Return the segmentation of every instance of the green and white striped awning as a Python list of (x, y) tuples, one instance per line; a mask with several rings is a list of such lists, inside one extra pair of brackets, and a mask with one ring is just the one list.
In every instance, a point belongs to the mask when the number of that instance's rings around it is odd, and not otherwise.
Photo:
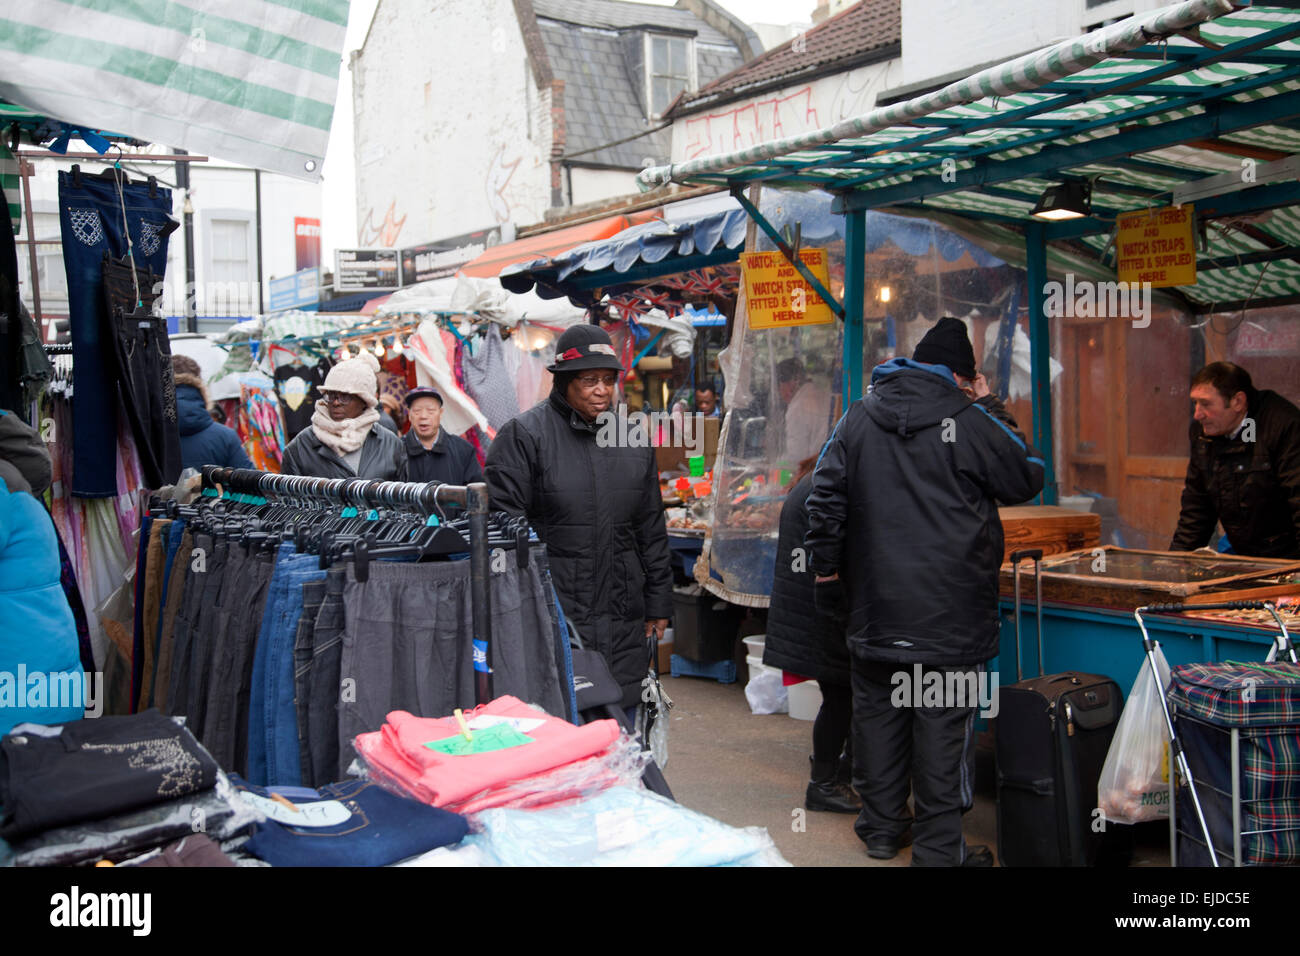
[[(1237, 174), (1300, 154), (1300, 9), (1234, 4), (1224, 0), (1186, 0), (987, 69), (933, 92), (878, 108), (828, 128), (641, 172), (637, 183), (647, 191), (671, 182), (742, 189), (752, 184), (823, 189), (837, 195), (837, 211), (871, 208), (959, 217), (972, 222), (1023, 228), (1044, 189), (1066, 179), (1088, 180), (1092, 187), (1092, 217), (1043, 227), (1049, 241), (1076, 241), (1105, 267), (1113, 264), (1112, 232), (1119, 213), (1171, 204), (1181, 189), (1222, 174)], [(1205, 198), (1192, 201), (1205, 227), (1196, 285), (1177, 288), (1187, 305), (1197, 311), (1300, 301), (1300, 182), (1276, 176), (1250, 188), (1205, 189)]]
[(0, 7), (0, 98), (73, 125), (106, 130), (312, 181), (319, 179), (335, 102), (349, 0), (204, 0), (201, 4), (176, 0), (6, 0)]

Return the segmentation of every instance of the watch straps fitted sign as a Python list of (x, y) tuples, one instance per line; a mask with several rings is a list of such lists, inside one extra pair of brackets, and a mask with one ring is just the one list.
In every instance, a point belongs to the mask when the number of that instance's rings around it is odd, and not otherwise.
[[(741, 254), (744, 287), (746, 292), (749, 325), (756, 329), (825, 324), (833, 322), (833, 312), (795, 268), (779, 251), (749, 252)], [(803, 249), (799, 256), (825, 288), (830, 286), (827, 254), (825, 249)]]
[(1149, 283), (1154, 288), (1196, 284), (1196, 254), (1193, 227), (1195, 221), (1194, 208), (1190, 203), (1184, 205), (1137, 211), (1119, 216), (1116, 244), (1118, 249), (1117, 269), (1120, 282)]

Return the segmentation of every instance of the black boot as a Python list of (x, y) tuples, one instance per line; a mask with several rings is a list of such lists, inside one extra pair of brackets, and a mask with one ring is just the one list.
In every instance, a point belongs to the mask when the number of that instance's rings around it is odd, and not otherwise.
[(807, 810), (846, 813), (858, 813), (862, 806), (860, 798), (852, 789), (837, 782), (837, 762), (819, 763), (813, 761), (811, 780), (807, 788), (805, 798), (805, 806)]

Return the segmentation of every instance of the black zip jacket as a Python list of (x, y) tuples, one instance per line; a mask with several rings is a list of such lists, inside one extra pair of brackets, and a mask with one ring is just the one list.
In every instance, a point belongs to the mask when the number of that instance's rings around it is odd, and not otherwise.
[(653, 448), (600, 447), (597, 443), (598, 426), (583, 420), (554, 389), (548, 399), (503, 424), (486, 455), (486, 477), (493, 509), (525, 515), (547, 547), (554, 584), (566, 617), (573, 622), (586, 646), (601, 652), (624, 693), (624, 707), (637, 703), (648, 666), (648, 644), (645, 634), (646, 619), (672, 617), (671, 559)]
[(773, 584), (770, 595), (763, 660), (765, 664), (826, 683), (848, 686), (850, 682), (850, 663), (842, 617), (816, 609), (814, 598), (814, 573), (807, 560), (804, 538), (808, 527), (807, 498), (812, 488), (812, 477), (810, 473), (793, 486), (782, 506)]
[(424, 483), (435, 481), (457, 485), (464, 485), (484, 480), (473, 446), (466, 440), (441, 429), (432, 447), (426, 450), (412, 428), (401, 440), (406, 458), (406, 481)]
[(991, 396), (973, 402), (956, 386), (946, 368), (897, 358), (874, 369), (871, 392), (848, 409), (822, 451), (808, 501), (809, 531), (805, 539), (817, 575), (840, 574), (848, 608), (847, 638), (852, 651), (864, 660), (969, 666), (992, 658), (998, 652), (998, 576), (1003, 554), (1003, 534), (996, 506), (1026, 501), (1041, 490), (1045, 474), (1039, 452), (1028, 446), (1000, 402)]
[(405, 480), (406, 458), (400, 439), (377, 422), (371, 429), (362, 446), (358, 470), (354, 473), (342, 459), (319, 439), (310, 425), (304, 429), (291, 441), (284, 454), (282, 473), (328, 478), (351, 478), (358, 477), (377, 480)]
[(1273, 391), (1259, 391), (1248, 407), (1247, 417), (1254, 422), (1253, 441), (1242, 440), (1249, 435), (1245, 428), (1236, 438), (1204, 436), (1200, 423), (1193, 421), (1190, 430), (1190, 453), (1178, 525), (1169, 548), (1175, 551), (1195, 550), (1208, 544), (1217, 523), (1221, 523), (1234, 553), (1258, 557), (1300, 559), (1300, 409)]

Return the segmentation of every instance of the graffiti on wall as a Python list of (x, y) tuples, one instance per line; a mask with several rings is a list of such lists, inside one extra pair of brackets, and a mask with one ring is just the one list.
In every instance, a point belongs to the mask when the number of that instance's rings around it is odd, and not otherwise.
[(374, 223), (375, 211), (373, 207), (367, 212), (358, 230), (358, 241), (362, 248), (389, 248), (394, 247), (407, 219), (406, 214), (396, 220), (395, 213), (395, 199), (390, 205), (378, 225)]
[(729, 109), (686, 119), (687, 144), (685, 155), (687, 159), (744, 149), (762, 142), (820, 127), (817, 110), (812, 101), (813, 87), (808, 85), (795, 91), (758, 100)]
[(511, 221), (511, 210), (513, 205), (510, 194), (510, 183), (523, 158), (518, 157), (508, 163), (505, 158), (506, 147), (502, 146), (497, 152), (489, 166), (485, 179), (486, 196), (490, 211), (499, 225)]

